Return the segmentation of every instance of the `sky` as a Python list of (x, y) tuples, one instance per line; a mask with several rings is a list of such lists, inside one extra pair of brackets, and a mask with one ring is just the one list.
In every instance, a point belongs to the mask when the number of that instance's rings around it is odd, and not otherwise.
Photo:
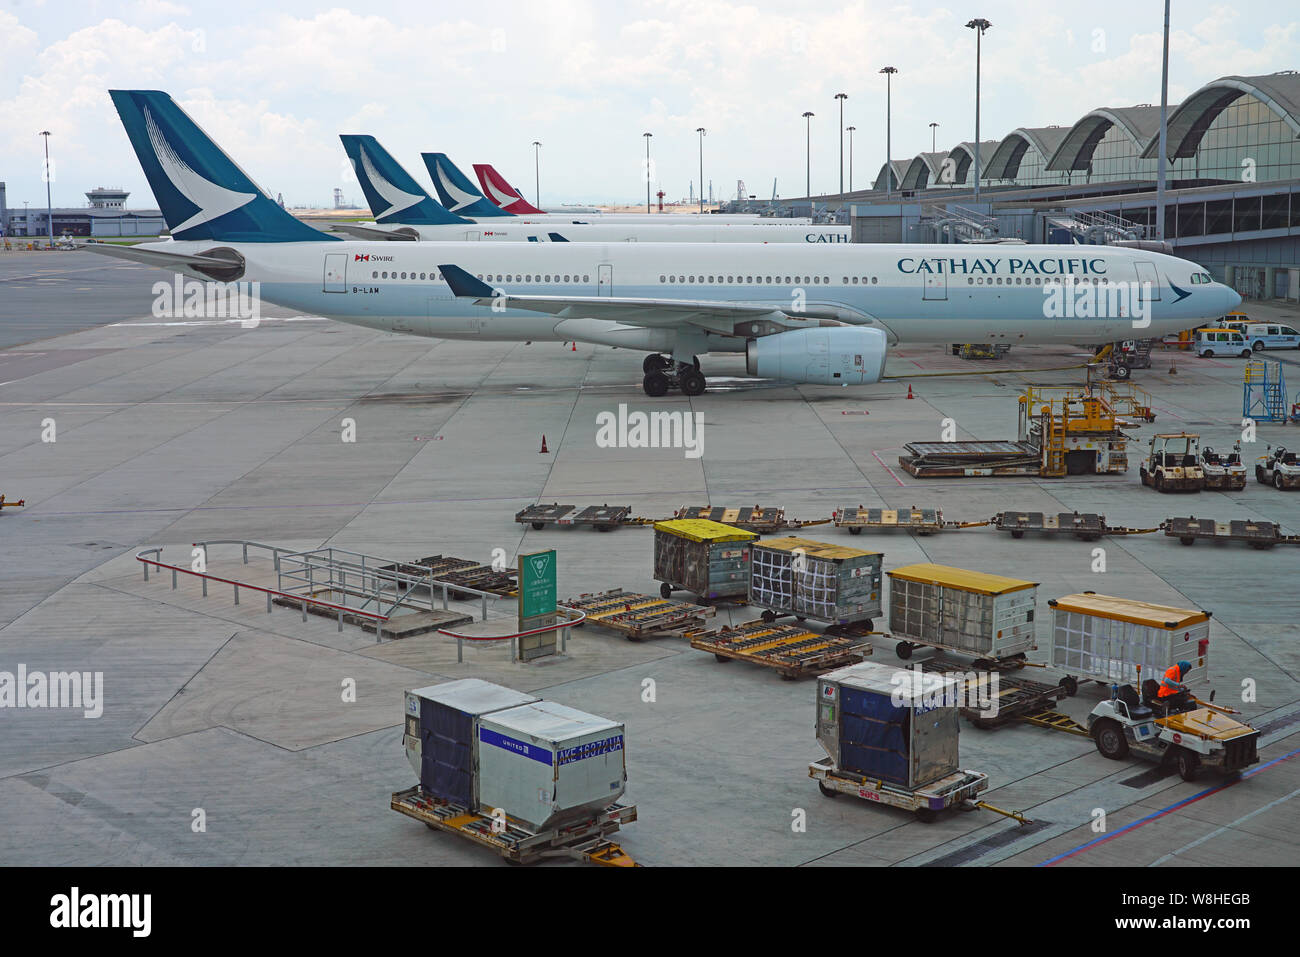
[[(740, 179), (752, 195), (803, 196), (808, 163), (814, 194), (839, 190), (839, 92), (844, 92), (844, 126), (853, 126), (853, 186), (869, 184), (885, 160), (886, 90), (879, 68), (892, 64), (892, 140), (895, 159), (930, 150), (933, 121), (940, 150), (974, 138), (975, 31), (963, 27), (974, 16), (992, 21), (983, 41), (981, 135), (994, 140), (1021, 126), (1070, 125), (1090, 109), (1160, 102), (1161, 3), (1097, 0), (1084, 4), (967, 0), (961, 5), (891, 2), (728, 2), (724, 0), (540, 0), (536, 2), (410, 3), (399, 0), (347, 8), (305, 2), (128, 0), (0, 0), (0, 181), (7, 182), (9, 206), (45, 204), (41, 130), (50, 130), (54, 206), (85, 205), (84, 191), (100, 185), (131, 189), (130, 207), (149, 208), (155, 203), (106, 92), (111, 87), (167, 90), (265, 190), (292, 205), (329, 206), (335, 186), (360, 206), (365, 204), (336, 135), (371, 132), (428, 188), (421, 151), (444, 151), (472, 177), (472, 163), (489, 162), (533, 200), (535, 141), (540, 141), (541, 203), (645, 201), (645, 132), (650, 132), (654, 182), (671, 200), (684, 197), (698, 174), (701, 125), (705, 181), (719, 198), (735, 197)], [(1261, 0), (1227, 3), (1174, 0), (1171, 24), (1170, 104), (1219, 76), (1300, 69), (1300, 8)]]

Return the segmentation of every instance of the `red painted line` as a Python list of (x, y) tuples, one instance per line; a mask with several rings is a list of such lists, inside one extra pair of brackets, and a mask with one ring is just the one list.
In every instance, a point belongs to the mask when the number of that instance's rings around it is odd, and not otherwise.
[(876, 450), (872, 450), (871, 453), (876, 459), (880, 465), (886, 469), (900, 487), (906, 487), (905, 483), (901, 480), (893, 470), (881, 459)]

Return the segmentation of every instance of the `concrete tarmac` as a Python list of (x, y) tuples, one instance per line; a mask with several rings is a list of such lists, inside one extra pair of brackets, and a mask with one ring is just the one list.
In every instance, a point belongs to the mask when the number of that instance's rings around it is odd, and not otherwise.
[[(1189, 430), (1222, 451), (1241, 435), (1242, 360), (1163, 352), (1134, 381), (1152, 394), (1157, 423), (1134, 429), (1127, 476), (916, 480), (896, 465), (904, 442), (937, 439), (947, 417), (963, 439), (1015, 438), (1017, 397), (1024, 385), (1081, 382), (1085, 349), (1018, 347), (999, 362), (962, 362), (940, 346), (904, 346), (891, 354), (884, 383), (854, 390), (744, 380), (742, 359), (704, 359), (712, 392), (650, 400), (641, 392), (640, 354), (587, 346), (441, 341), (381, 333), (267, 307), (261, 324), (152, 316), (150, 285), (167, 274), (64, 251), (0, 258), (0, 493), (28, 504), (0, 513), (0, 670), (103, 672), (103, 714), (71, 708), (0, 708), (0, 864), (499, 864), (490, 853), (391, 812), (388, 794), (415, 783), (401, 746), (402, 690), (456, 678), (479, 676), (627, 723), (628, 794), (640, 815), (617, 839), (644, 864), (1029, 866), (1291, 864), (1299, 849), (1300, 738), (1299, 547), (1184, 546), (1158, 533), (1085, 542), (973, 529), (917, 537), (812, 527), (799, 535), (884, 552), (886, 568), (929, 560), (1040, 581), (1037, 663), (1049, 655), (1050, 598), (1085, 589), (1212, 611), (1210, 674), (1217, 696), (1264, 730), (1260, 765), (1231, 787), (1209, 773), (1191, 784), (1138, 759), (1106, 761), (1088, 739), (1019, 724), (990, 731), (962, 724), (961, 764), (991, 775), (986, 800), (1032, 818), (1028, 828), (986, 811), (948, 812), (933, 823), (846, 796), (824, 798), (806, 771), (823, 754), (813, 735), (815, 684), (693, 650), (680, 637), (634, 642), (591, 624), (575, 631), (564, 655), (517, 665), (500, 645), (469, 646), (458, 664), (454, 640), (432, 634), (392, 641), (244, 595), (157, 573), (144, 582), (137, 551), (161, 545), (163, 560), (189, 566), (195, 541), (248, 540), (304, 550), (328, 545), (403, 560), (441, 553), (482, 560), (556, 547), (562, 596), (617, 587), (652, 592), (650, 530), (533, 529), (512, 519), (528, 503), (629, 504), (634, 515), (661, 517), (684, 505), (777, 505), (793, 518), (824, 518), (841, 505), (941, 507), (947, 519), (980, 521), (1003, 509), (1102, 512), (1110, 524), (1151, 528), (1172, 515), (1267, 519), (1300, 533), (1300, 495), (1250, 483), (1242, 492), (1165, 496), (1140, 486), (1136, 467), (1151, 432)], [(703, 456), (669, 448), (600, 448), (596, 416), (620, 406), (702, 414)], [(267, 585), (275, 574), (260, 552), (245, 567), (235, 546), (211, 546), (209, 572)], [(1089, 682), (1059, 708), (1081, 722), (1108, 691)], [(1295, 444), (1292, 426), (1261, 423), (1248, 463), (1269, 444)], [(1247, 303), (1250, 314), (1296, 324), (1298, 309)], [(1268, 353), (1300, 384), (1300, 352)], [(716, 625), (756, 616), (744, 607), (719, 609)], [(873, 659), (894, 664), (893, 642), (879, 641)]]

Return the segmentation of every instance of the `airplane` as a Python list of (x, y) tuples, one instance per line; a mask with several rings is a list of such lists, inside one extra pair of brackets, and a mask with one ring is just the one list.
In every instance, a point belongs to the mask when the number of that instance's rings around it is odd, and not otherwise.
[(340, 138), (376, 220), (372, 223), (337, 223), (333, 230), (361, 239), (406, 241), (563, 242), (760, 242), (850, 243), (852, 227), (839, 225), (759, 224), (755, 219), (745, 223), (697, 224), (676, 222), (680, 217), (658, 216), (654, 222), (628, 222), (615, 218), (594, 217), (589, 223), (536, 223), (513, 217), (477, 223), (450, 212), (438, 205), (372, 135), (342, 134)]
[[(556, 210), (542, 209), (530, 203), (489, 164), (473, 164), (473, 168), (483, 194), (501, 209), (517, 215), (551, 213), (572, 213), (580, 211), (575, 209), (562, 209)], [(594, 208), (580, 210), (584, 212), (599, 213)]]
[[(442, 205), (451, 212), (481, 222), (515, 218), (515, 214), (500, 207), (489, 200), (469, 180), (444, 152), (421, 153)], [(717, 225), (721, 223), (741, 223), (771, 225), (806, 225), (812, 222), (809, 217), (778, 218), (760, 217), (756, 214), (660, 214), (602, 213), (598, 216), (601, 222), (617, 220), (623, 222), (663, 222), (667, 215), (671, 215), (674, 223), (708, 225)], [(576, 218), (570, 213), (523, 214), (517, 217), (520, 222), (537, 223), (565, 222), (570, 223), (590, 222), (595, 218)]]
[[(660, 397), (673, 387), (692, 397), (708, 386), (698, 357), (712, 353), (743, 353), (748, 375), (797, 383), (864, 386), (881, 380), (889, 349), (898, 342), (1098, 343), (1133, 337), (1140, 313), (1143, 338), (1173, 334), (1234, 310), (1242, 297), (1188, 260), (1140, 248), (1107, 246), (846, 244), (820, 250), (806, 244), (539, 243), (535, 244), (358, 242), (333, 239), (300, 222), (268, 198), (168, 95), (162, 92), (113, 90), (112, 98), (174, 239), (130, 246), (91, 243), (80, 248), (205, 280), (258, 282), (263, 300), (372, 329), (457, 340), (584, 342), (642, 351), (645, 394)], [(1047, 305), (1067, 292), (1079, 303), (1116, 291), (1119, 308), (1054, 310)]]

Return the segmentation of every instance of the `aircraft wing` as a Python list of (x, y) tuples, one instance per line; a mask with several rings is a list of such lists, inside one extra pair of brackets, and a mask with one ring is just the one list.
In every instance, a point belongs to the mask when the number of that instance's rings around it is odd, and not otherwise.
[(122, 259), (168, 269), (183, 267), (202, 269), (229, 270), (237, 264), (230, 259), (197, 254), (165, 251), (156, 249), (143, 249), (136, 246), (125, 246), (108, 243), (79, 243), (74, 248), (110, 257)]
[(438, 267), (456, 297), (473, 299), (476, 305), (529, 310), (554, 315), (561, 318), (588, 318), (610, 320), (641, 327), (670, 327), (688, 323), (715, 332), (732, 335), (738, 321), (766, 320), (783, 326), (796, 327), (808, 324), (839, 324), (822, 319), (800, 319), (767, 305), (707, 300), (692, 300), (599, 296), (579, 296), (575, 297), (498, 294), (495, 289), (458, 266), (447, 264)]
[(394, 241), (417, 241), (420, 237), (412, 230), (407, 229), (403, 230), (383, 229), (359, 223), (337, 223), (332, 226), (332, 231), (341, 232), (355, 238), (365, 240)]

